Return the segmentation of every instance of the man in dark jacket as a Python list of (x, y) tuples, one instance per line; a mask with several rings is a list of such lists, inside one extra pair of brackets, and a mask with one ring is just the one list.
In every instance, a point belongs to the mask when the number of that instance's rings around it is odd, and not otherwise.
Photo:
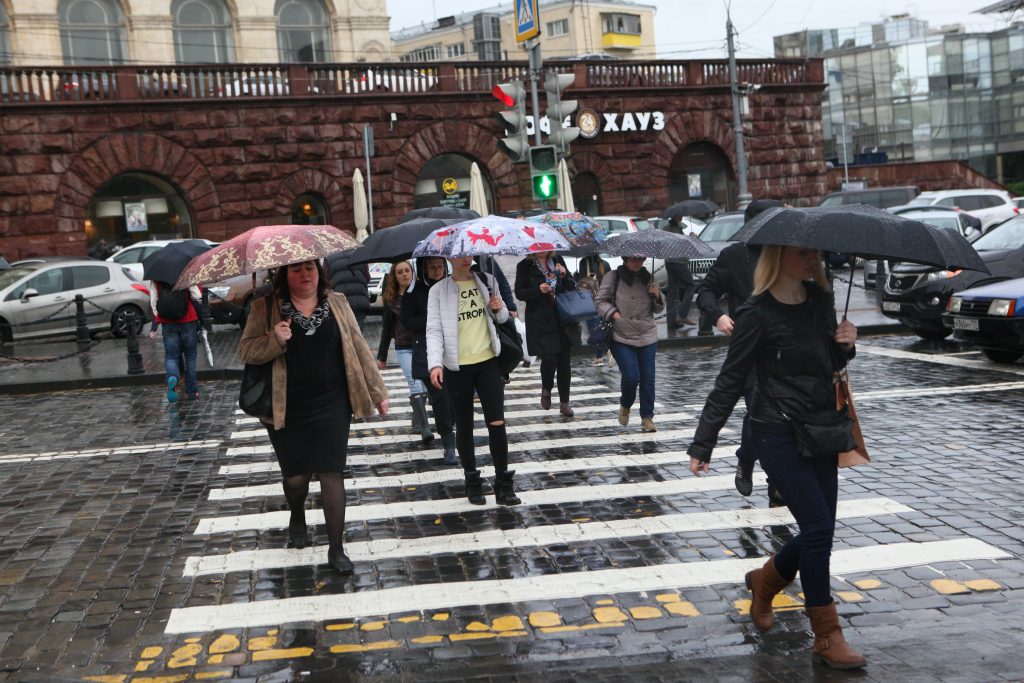
[(367, 264), (359, 264), (350, 266), (345, 263), (345, 258), (347, 254), (343, 252), (326, 258), (332, 290), (345, 296), (357, 320), (360, 330), (364, 330), (364, 319), (370, 308), (370, 303), (368, 287), (369, 279), (369, 270)]
[[(698, 322), (688, 317), (692, 302), (695, 289), (695, 285), (689, 265), (688, 259), (673, 259), (666, 261), (665, 266), (667, 274), (667, 289), (665, 293), (666, 318), (667, 328), (670, 333), (685, 325), (694, 325)], [(665, 231), (677, 234), (684, 234), (679, 216), (673, 216), (664, 228)]]
[[(723, 250), (697, 289), (697, 305), (701, 312), (722, 334), (731, 335), (737, 310), (751, 295), (753, 288), (753, 276), (760, 251), (741, 242), (736, 242)], [(747, 410), (743, 420), (740, 447), (737, 451), (738, 462), (735, 473), (735, 487), (743, 496), (750, 496), (753, 488), (752, 474), (756, 460), (756, 452), (750, 440), (749, 414), (753, 391), (754, 379), (751, 375), (744, 390), (744, 398)], [(769, 199), (753, 200), (746, 208), (744, 217), (747, 222), (764, 210), (784, 206), (781, 201)], [(725, 295), (728, 300), (728, 315), (719, 311), (719, 299)], [(769, 483), (770, 506), (774, 506), (781, 500)]]

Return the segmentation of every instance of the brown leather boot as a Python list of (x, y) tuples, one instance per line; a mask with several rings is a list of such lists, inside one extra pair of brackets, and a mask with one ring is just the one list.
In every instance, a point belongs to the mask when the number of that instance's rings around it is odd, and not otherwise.
[(750, 616), (755, 626), (761, 631), (767, 631), (773, 626), (774, 618), (772, 606), (773, 598), (792, 582), (783, 578), (777, 571), (774, 565), (773, 556), (767, 560), (763, 567), (747, 573), (745, 577), (746, 586), (752, 593), (752, 602), (750, 608)]
[(811, 623), (812, 630), (815, 635), (812, 658), (814, 662), (836, 669), (856, 669), (866, 666), (866, 659), (853, 650), (845, 640), (837, 615), (835, 603), (824, 606), (816, 607), (807, 607), (806, 611)]

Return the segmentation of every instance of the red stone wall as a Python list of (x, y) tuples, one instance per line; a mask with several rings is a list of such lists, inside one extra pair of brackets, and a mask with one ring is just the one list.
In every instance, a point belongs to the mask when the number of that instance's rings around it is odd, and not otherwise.
[[(976, 171), (965, 162), (951, 161), (917, 162), (905, 162), (849, 167), (849, 176), (851, 180), (865, 180), (870, 187), (915, 185), (922, 191), (933, 191), (953, 189), (994, 189), (1005, 190), (1005, 187)], [(841, 191), (844, 176), (844, 171), (842, 166), (828, 170), (828, 192)]]
[[(140, 171), (158, 174), (179, 188), (190, 205), (199, 236), (219, 241), (257, 224), (289, 222), (291, 201), (302, 192), (315, 191), (327, 198), (335, 226), (352, 231), (351, 175), (356, 167), (363, 168), (362, 125), (373, 124), (377, 156), (372, 160), (375, 225), (385, 227), (413, 206), (413, 187), (420, 168), (437, 153), (460, 153), (476, 159), (495, 184), (497, 212), (532, 206), (526, 165), (512, 165), (494, 144), (502, 135), (492, 115), (501, 108), (495, 100), (475, 93), (427, 96), (368, 95), (356, 100), (270, 98), (260, 101), (116, 103), (59, 103), (0, 107), (0, 253), (9, 259), (42, 254), (85, 254), (85, 210), (98, 187), (120, 172)], [(735, 150), (727, 89), (716, 86), (686, 90), (578, 91), (571, 95), (596, 111), (665, 112), (666, 128), (658, 132), (607, 133), (573, 143), (569, 173), (592, 171), (601, 184), (605, 213), (653, 214), (667, 203), (669, 170), (674, 156), (692, 142), (707, 141), (720, 146), (735, 168)], [(751, 98), (751, 113), (746, 125), (750, 191), (754, 196), (777, 195), (797, 204), (812, 204), (827, 192), (818, 86), (767, 86)]]

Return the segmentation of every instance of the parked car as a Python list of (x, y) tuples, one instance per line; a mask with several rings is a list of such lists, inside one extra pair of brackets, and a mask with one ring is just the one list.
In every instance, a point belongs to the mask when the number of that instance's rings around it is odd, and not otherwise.
[(926, 339), (943, 339), (951, 333), (941, 318), (951, 296), (965, 290), (1003, 280), (1024, 277), (1024, 216), (1020, 216), (995, 227), (972, 243), (991, 272), (991, 275), (976, 271), (951, 271), (929, 266), (907, 263), (896, 264), (885, 282), (882, 299), (882, 314), (908, 326), (919, 336)]
[(953, 331), (954, 337), (959, 340), (969, 342), (978, 347), (987, 358), (998, 363), (1014, 363), (1024, 354), (1024, 277), (967, 289), (951, 297), (946, 312), (942, 316), (943, 323)]
[(368, 285), (368, 289), (371, 311), (379, 312), (383, 310), (383, 288), (385, 277), (390, 271), (392, 263), (374, 263), (368, 264), (369, 273), (370, 277)]
[(702, 280), (714, 264), (722, 250), (734, 241), (733, 237), (744, 224), (744, 212), (728, 212), (717, 215), (708, 222), (699, 235), (699, 239), (715, 249), (715, 255), (710, 257), (690, 259), (689, 263), (691, 271), (695, 280)]
[(818, 206), (833, 206), (851, 204), (866, 204), (882, 209), (909, 203), (920, 193), (916, 186), (891, 186), (830, 193), (819, 202)]
[[(684, 234), (689, 234), (697, 238), (708, 223), (692, 217), (683, 216), (680, 220)], [(657, 217), (646, 218), (653, 228), (660, 229), (664, 229), (668, 223), (668, 219)]]
[(1019, 209), (1024, 209), (1024, 197), (1013, 197), (1012, 200), (1015, 206)]
[(624, 215), (604, 215), (591, 217), (595, 222), (602, 226), (609, 235), (617, 233), (633, 232), (650, 229), (654, 227), (647, 219), (640, 217)]
[(78, 293), (94, 305), (85, 304), (88, 328), (94, 332), (110, 329), (115, 336), (124, 337), (133, 326), (138, 335), (149, 318), (150, 294), (146, 286), (134, 279), (129, 271), (118, 264), (86, 259), (64, 259), (55, 261), (21, 264), (0, 273), (0, 337), (6, 341), (74, 333), (76, 326), (76, 309), (73, 302)]
[[(981, 236), (980, 227), (976, 228), (971, 224), (976, 222), (980, 225), (977, 218), (970, 216), (966, 213), (943, 207), (903, 207), (899, 211), (889, 210), (904, 217), (926, 223), (935, 227), (958, 230), (969, 241)], [(885, 261), (865, 260), (863, 270), (863, 280), (865, 288), (873, 290), (876, 286), (876, 279), (879, 272), (884, 275), (887, 271)]]
[[(165, 246), (172, 243), (186, 241), (185, 239), (175, 239), (171, 240), (150, 240), (135, 242), (119, 250), (105, 260), (116, 263), (128, 269), (136, 280), (143, 281), (144, 277), (143, 260)], [(212, 247), (217, 243), (207, 240), (202, 240)]]
[(988, 189), (965, 189), (928, 192), (924, 192), (908, 204), (912, 206), (930, 206), (953, 207), (977, 217), (982, 221), (982, 232), (1019, 214), (1021, 210), (1013, 203), (1007, 191)]
[(257, 297), (269, 294), (272, 289), (269, 271), (258, 271), (256, 279), (256, 286), (254, 290), (252, 275), (242, 275), (207, 286), (210, 313), (214, 323), (225, 324), (235, 324), (244, 329), (253, 300)]

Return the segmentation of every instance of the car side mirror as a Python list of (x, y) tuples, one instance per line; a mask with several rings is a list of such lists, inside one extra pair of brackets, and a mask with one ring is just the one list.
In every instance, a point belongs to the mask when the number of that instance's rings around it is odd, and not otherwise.
[(29, 288), (24, 291), (20, 300), (24, 303), (28, 302), (31, 298), (39, 295), (39, 292), (35, 289)]

